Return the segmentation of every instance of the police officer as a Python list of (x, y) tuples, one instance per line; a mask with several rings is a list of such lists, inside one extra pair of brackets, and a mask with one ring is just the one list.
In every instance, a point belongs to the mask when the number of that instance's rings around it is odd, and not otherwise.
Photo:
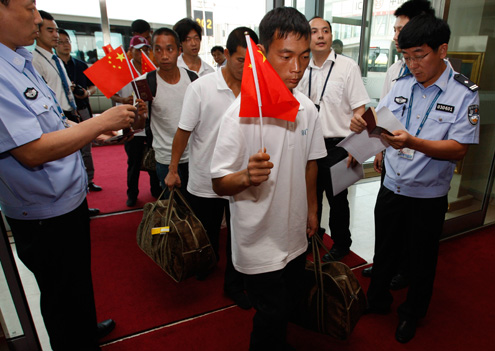
[[(402, 242), (407, 243), (408, 269), (410, 273), (410, 285), (406, 300), (398, 307), (399, 321), (395, 336), (399, 342), (406, 343), (414, 337), (418, 321), (425, 316), (431, 299), (437, 261), (439, 241), (448, 205), (447, 196), (456, 162), (464, 157), (470, 144), (479, 143), (479, 102), (476, 85), (463, 76), (455, 72), (446, 59), (450, 30), (446, 22), (427, 14), (415, 17), (404, 26), (398, 39), (406, 63), (412, 74), (398, 80), (390, 92), (379, 104), (377, 108), (387, 107), (403, 124), (408, 131), (394, 131), (393, 136), (381, 135), (389, 145), (385, 156), (386, 174), (378, 195), (375, 210), (375, 229), (376, 239), (373, 272), (368, 293), (369, 313), (387, 314), (390, 310), (392, 296), (388, 288), (402, 250)], [(354, 116), (351, 122), (351, 131), (362, 132), (366, 124), (360, 116)]]
[(11, 227), (19, 258), (34, 274), (41, 292), (41, 310), (53, 351), (66, 350), (90, 351), (99, 350), (97, 338), (112, 330), (114, 323), (110, 319), (97, 326), (91, 274), (89, 219), (86, 199), (87, 179), (79, 149), (94, 139), (105, 140), (104, 132), (130, 127), (134, 120), (136, 107), (125, 105), (110, 109), (101, 115), (78, 124), (67, 122), (53, 94), (33, 66), (31, 54), (23, 46), (32, 45), (38, 34), (40, 24), (42, 20), (33, 0), (0, 0), (0, 205)]

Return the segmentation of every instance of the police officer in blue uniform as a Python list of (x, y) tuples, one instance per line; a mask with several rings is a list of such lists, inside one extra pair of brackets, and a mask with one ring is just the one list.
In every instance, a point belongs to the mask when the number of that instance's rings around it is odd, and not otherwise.
[(111, 109), (99, 116), (78, 124), (71, 123), (65, 118), (52, 90), (48, 87), (32, 65), (32, 55), (23, 46), (32, 45), (38, 34), (41, 19), (34, 0), (0, 0), (0, 207), (6, 216), (12, 230), (19, 258), (34, 274), (41, 292), (41, 310), (53, 351), (68, 350), (90, 351), (99, 350), (98, 337), (112, 330), (114, 322), (109, 320), (97, 327), (91, 273), (89, 219), (86, 199), (87, 178), (79, 149), (95, 139), (104, 140), (109, 136), (102, 133), (132, 126), (136, 108), (130, 105), (124, 105)]
[[(375, 229), (376, 237), (374, 263), (368, 295), (368, 313), (387, 314), (393, 299), (388, 287), (402, 252), (402, 243), (406, 242), (410, 276), (410, 284), (406, 300), (398, 307), (399, 321), (395, 336), (399, 342), (406, 343), (414, 337), (418, 321), (426, 315), (432, 294), (438, 253), (439, 240), (448, 206), (447, 196), (456, 162), (464, 157), (470, 144), (479, 143), (479, 102), (476, 85), (463, 76), (455, 72), (446, 59), (450, 30), (445, 22), (430, 15), (422, 15), (414, 18), (404, 26), (399, 36), (399, 45), (411, 74), (398, 80), (390, 92), (379, 104), (377, 108), (387, 107), (403, 124), (408, 131), (393, 131), (393, 136), (382, 134), (383, 139), (389, 144), (385, 155), (386, 175), (378, 195), (375, 210)], [(351, 120), (351, 130), (361, 132), (367, 124), (358, 116)]]

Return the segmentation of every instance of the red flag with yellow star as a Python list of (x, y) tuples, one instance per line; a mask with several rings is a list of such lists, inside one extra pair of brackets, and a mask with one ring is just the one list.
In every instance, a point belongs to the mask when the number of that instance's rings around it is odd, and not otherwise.
[(148, 56), (142, 51), (141, 50), (142, 56), (141, 62), (142, 66), (142, 74), (153, 71), (157, 69), (156, 67)]
[[(253, 40), (249, 38), (248, 45), (251, 45), (254, 56), (255, 66), (256, 70), (253, 69), (250, 56), (248, 52), (246, 54), (241, 89), (240, 117), (259, 117), (259, 105), (255, 81), (257, 78), (259, 87), (259, 94), (261, 101), (261, 112), (264, 117), (269, 117), (281, 119), (294, 122), (296, 118), (300, 104), (289, 90), (263, 54), (261, 50), (257, 47)], [(256, 71), (257, 77), (253, 74)]]
[(98, 88), (107, 98), (109, 98), (134, 79), (138, 77), (137, 72), (133, 76), (130, 70), (130, 64), (121, 46), (108, 53), (103, 58), (99, 60), (83, 72)]

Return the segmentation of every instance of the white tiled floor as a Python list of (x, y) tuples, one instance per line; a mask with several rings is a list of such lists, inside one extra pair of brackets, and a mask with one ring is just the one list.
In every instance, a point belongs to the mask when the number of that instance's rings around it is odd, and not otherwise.
[[(366, 261), (371, 262), (373, 256), (374, 238), (374, 231), (373, 210), (379, 187), (379, 181), (375, 180), (364, 180), (349, 188), (349, 200), (351, 212), (351, 230), (353, 243), (351, 249), (357, 254), (365, 259)], [(44, 351), (51, 351), (49, 340), (44, 326), (39, 307), (39, 291), (34, 277), (30, 271), (15, 256), (17, 264), (24, 287), (38, 335)], [(328, 214), (329, 208), (325, 199), (322, 218), (324, 219), (322, 223), (328, 234)], [(14, 251), (15, 253), (15, 245), (12, 245)]]

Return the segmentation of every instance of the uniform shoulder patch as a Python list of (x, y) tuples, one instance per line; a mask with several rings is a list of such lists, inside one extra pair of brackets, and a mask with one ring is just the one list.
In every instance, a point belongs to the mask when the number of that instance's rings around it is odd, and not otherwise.
[(479, 105), (470, 105), (468, 108), (468, 119), (471, 124), (474, 125), (478, 124), (480, 118), (479, 113)]
[(459, 73), (454, 75), (454, 79), (466, 87), (470, 90), (474, 92), (478, 91), (479, 89), (479, 87), (473, 82), (468, 78), (462, 74)]

